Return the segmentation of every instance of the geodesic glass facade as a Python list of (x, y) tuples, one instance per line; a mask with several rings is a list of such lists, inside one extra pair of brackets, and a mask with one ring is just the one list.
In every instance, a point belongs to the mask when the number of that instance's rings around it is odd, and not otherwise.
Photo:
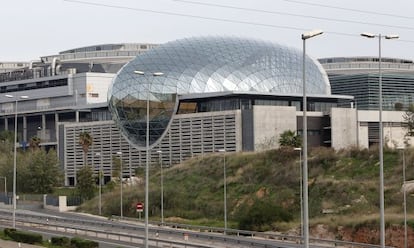
[[(167, 43), (138, 56), (122, 68), (115, 77), (108, 93), (109, 107), (118, 125), (126, 137), (139, 148), (146, 148), (146, 132), (147, 100), (149, 103), (149, 142), (152, 147), (164, 134), (177, 107), (177, 95), (228, 91), (295, 94), (302, 94), (302, 51), (268, 42), (250, 39), (222, 37), (203, 37), (178, 40)], [(328, 79), (320, 64), (307, 56), (306, 61), (306, 72), (307, 94), (330, 95), (330, 87)]]

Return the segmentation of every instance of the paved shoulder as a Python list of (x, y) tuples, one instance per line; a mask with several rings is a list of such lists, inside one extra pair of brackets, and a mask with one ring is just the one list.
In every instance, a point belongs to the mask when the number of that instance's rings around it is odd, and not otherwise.
[(19, 244), (18, 242), (2, 240), (0, 238), (0, 247), (3, 248), (20, 248), (18, 247), (25, 248), (45, 248), (42, 246), (33, 245), (22, 243), (21, 242), (19, 247), (18, 243)]

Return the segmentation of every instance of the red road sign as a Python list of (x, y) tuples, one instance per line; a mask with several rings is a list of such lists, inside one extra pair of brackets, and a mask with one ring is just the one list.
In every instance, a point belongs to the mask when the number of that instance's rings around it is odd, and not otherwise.
[(136, 211), (139, 212), (143, 212), (143, 208), (144, 204), (140, 202), (139, 201), (136, 205)]

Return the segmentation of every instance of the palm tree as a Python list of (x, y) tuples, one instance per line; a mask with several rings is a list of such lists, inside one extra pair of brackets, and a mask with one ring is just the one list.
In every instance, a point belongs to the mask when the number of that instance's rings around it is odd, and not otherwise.
[(87, 154), (89, 150), (89, 148), (92, 144), (93, 143), (93, 139), (89, 132), (84, 131), (79, 134), (79, 143), (82, 147), (82, 148), (84, 155), (84, 165), (88, 164), (87, 163)]
[(300, 147), (302, 142), (302, 138), (293, 131), (289, 130), (286, 131), (284, 131), (280, 136), (279, 141), (279, 145), (282, 147)]

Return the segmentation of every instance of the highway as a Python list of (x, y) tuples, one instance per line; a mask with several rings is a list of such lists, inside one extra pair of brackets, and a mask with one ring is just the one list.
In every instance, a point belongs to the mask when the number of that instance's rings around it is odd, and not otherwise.
[[(101, 248), (138, 247), (144, 247), (144, 224), (134, 219), (126, 219), (120, 220), (116, 218), (107, 218), (79, 213), (63, 213), (47, 210), (34, 210), (36, 211), (18, 209), (16, 212), (16, 228), (39, 233), (48, 239), (53, 236), (64, 236), (71, 237), (76, 236), (99, 242)], [(282, 235), (229, 229), (226, 230), (227, 235), (223, 234), (224, 230), (220, 228), (204, 227), (199, 227), (179, 224), (167, 223), (163, 226), (152, 224), (149, 227), (149, 247), (200, 248), (214, 247), (221, 248), (230, 248), (234, 247), (245, 248), (249, 247), (276, 248), (292, 248), (303, 247), (300, 243), (301, 238), (297, 236)], [(334, 240), (315, 239), (311, 238), (311, 242), (310, 247), (314, 248), (321, 247), (336, 247), (340, 246), (345, 247), (377, 248), (381, 246), (376, 245)], [(0, 209), (0, 226), (5, 227), (12, 227), (12, 215), (10, 209)]]
[[(34, 231), (40, 233), (46, 237), (57, 236), (78, 236), (89, 239), (98, 241), (101, 247), (143, 247), (144, 230), (144, 226), (140, 223), (128, 221), (117, 221), (95, 216), (72, 213), (62, 213), (46, 211), (39, 212), (24, 210), (18, 210), (16, 213), (16, 228)], [(298, 247), (298, 245), (294, 243), (247, 237), (208, 232), (199, 232), (191, 230), (186, 230), (178, 229), (166, 226), (157, 226), (151, 225), (149, 228), (149, 246), (154, 247), (235, 247), (279, 247), (283, 248)], [(0, 224), (4, 227), (11, 226), (11, 213), (7, 210), (0, 210)]]

